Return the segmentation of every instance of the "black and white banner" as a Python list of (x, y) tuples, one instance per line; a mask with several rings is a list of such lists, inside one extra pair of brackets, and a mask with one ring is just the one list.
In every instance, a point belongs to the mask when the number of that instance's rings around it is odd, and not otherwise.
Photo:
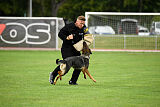
[[(26, 18), (16, 17), (11, 18), (9, 17), (0, 17), (0, 47), (23, 47), (48, 48), (56, 48), (57, 44), (57, 40), (58, 28), (59, 27), (58, 22), (60, 18), (56, 18), (52, 17), (48, 18), (30, 18), (24, 17)], [(61, 20), (62, 22), (62, 19)]]

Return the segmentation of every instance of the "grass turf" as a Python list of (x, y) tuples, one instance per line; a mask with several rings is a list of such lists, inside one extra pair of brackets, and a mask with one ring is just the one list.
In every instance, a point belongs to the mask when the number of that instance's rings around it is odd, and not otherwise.
[(61, 58), (59, 51), (2, 51), (1, 49), (0, 54), (0, 106), (5, 107), (108, 107), (156, 107), (160, 106), (160, 53), (148, 53), (116, 52), (95, 52), (91, 55), (90, 64), (89, 70), (91, 74), (97, 81), (97, 83), (92, 82), (88, 77), (86, 81), (83, 77), (81, 72), (78, 82), (79, 85), (75, 86), (68, 85), (68, 82), (72, 74), (72, 70), (62, 78), (62, 81), (59, 80), (55, 86), (49, 84), (49, 73), (56, 67), (55, 60), (57, 58)]

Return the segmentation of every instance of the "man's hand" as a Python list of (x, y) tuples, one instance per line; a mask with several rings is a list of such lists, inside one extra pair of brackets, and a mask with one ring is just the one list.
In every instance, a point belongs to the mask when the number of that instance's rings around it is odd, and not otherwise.
[(66, 37), (68, 38), (65, 39), (69, 40), (73, 39), (73, 34), (72, 34)]

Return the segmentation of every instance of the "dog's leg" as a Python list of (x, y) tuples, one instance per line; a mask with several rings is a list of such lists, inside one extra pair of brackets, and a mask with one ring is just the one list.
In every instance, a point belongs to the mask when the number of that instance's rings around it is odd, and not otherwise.
[(59, 77), (58, 75), (55, 81), (54, 82), (54, 86), (59, 78), (60, 78), (61, 81), (62, 79), (62, 74), (61, 76), (62, 71), (58, 71)]
[(85, 80), (86, 79), (86, 75), (83, 67), (82, 70), (82, 71), (84, 75)]
[(55, 85), (57, 81), (60, 76), (61, 75), (57, 76), (56, 80), (54, 81), (54, 85)]
[(90, 74), (88, 70), (89, 69), (84, 69), (84, 70), (90, 78), (91, 79), (95, 82), (97, 81), (90, 75)]
[(60, 75), (60, 80), (62, 80), (62, 71), (58, 71), (59, 77)]

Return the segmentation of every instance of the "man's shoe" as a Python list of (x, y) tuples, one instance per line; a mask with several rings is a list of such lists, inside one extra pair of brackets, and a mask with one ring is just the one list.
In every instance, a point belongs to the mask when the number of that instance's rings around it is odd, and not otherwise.
[(73, 81), (69, 81), (69, 85), (79, 85), (76, 83), (71, 82)]
[(50, 72), (49, 79), (50, 84), (53, 84), (54, 83), (53, 78), (52, 72)]

